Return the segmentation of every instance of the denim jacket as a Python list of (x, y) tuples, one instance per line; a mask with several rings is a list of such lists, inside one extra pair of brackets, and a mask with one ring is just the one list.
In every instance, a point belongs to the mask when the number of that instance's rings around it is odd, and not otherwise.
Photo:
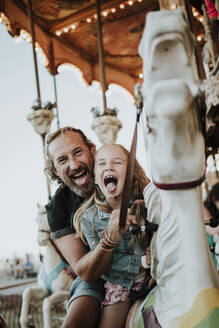
[[(113, 283), (118, 284), (130, 290), (132, 286), (134, 276), (140, 273), (140, 261), (141, 255), (135, 255), (133, 250), (133, 246), (129, 244), (132, 236), (130, 232), (126, 231), (123, 235), (123, 237), (120, 241), (117, 248), (113, 251), (109, 268), (105, 274), (101, 275), (102, 278), (107, 281)], [(81, 223), (82, 232), (83, 232), (91, 249), (95, 248), (98, 243), (103, 232), (107, 227), (109, 222), (110, 214), (100, 210), (93, 204), (83, 213)], [(142, 255), (144, 255), (145, 251), (142, 246)]]

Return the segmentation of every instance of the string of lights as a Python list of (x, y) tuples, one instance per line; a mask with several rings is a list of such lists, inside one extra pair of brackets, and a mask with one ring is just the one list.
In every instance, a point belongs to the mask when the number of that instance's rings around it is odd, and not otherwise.
[[(129, 0), (121, 3), (116, 6), (110, 7), (112, 8), (105, 9), (101, 11), (101, 15), (103, 18), (109, 16), (109, 15), (113, 15), (119, 11), (121, 11), (125, 10), (125, 9), (142, 2), (146, 0)], [(61, 29), (55, 31), (56, 36), (60, 36), (64, 33), (68, 33), (73, 31), (79, 26), (80, 22), (80, 21), (69, 24)], [(31, 35), (26, 31), (22, 29), (21, 29), (19, 37), (15, 37), (15, 42), (20, 42), (24, 40), (28, 42), (32, 42)], [(46, 66), (48, 65), (48, 59), (43, 50), (36, 41), (36, 50), (42, 63)], [(192, 13), (195, 19), (199, 21), (202, 25), (204, 23), (204, 19), (203, 17), (196, 8), (192, 7)], [(7, 24), (7, 29), (10, 25), (10, 23), (6, 16), (1, 11), (0, 16), (0, 23), (5, 23), (6, 26)], [(84, 21), (88, 24), (92, 23), (93, 21), (97, 19), (97, 15), (96, 13), (82, 20)], [(198, 42), (202, 42), (204, 39), (204, 33), (197, 35), (196, 38)], [(142, 79), (143, 77), (143, 73), (139, 73), (139, 78)], [(170, 9), (176, 9), (176, 4)]]
[[(143, 0), (128, 0), (130, 1), (125, 1), (116, 6), (101, 11), (101, 15), (103, 18), (109, 16), (107, 15), (112, 15), (119, 11), (120, 9), (120, 11), (125, 9), (126, 8), (137, 4), (143, 2)], [(63, 28), (56, 31), (55, 33), (57, 36), (61, 36), (64, 33), (68, 33), (75, 30), (79, 24), (81, 22), (76, 22), (73, 24), (69, 24)], [(85, 20), (88, 24), (92, 23), (95, 20), (97, 20), (97, 15), (96, 13), (91, 16), (87, 17)]]

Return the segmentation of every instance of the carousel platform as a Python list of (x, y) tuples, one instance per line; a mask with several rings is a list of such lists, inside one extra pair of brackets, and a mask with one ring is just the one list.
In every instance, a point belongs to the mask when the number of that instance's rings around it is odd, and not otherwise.
[[(7, 324), (7, 328), (20, 328), (19, 320), (21, 308), (22, 300), (22, 296), (17, 294), (5, 295), (0, 294), (0, 312), (4, 318)], [(28, 326), (30, 328), (43, 328), (42, 305), (42, 301), (32, 300), (31, 303)], [(64, 319), (65, 313), (65, 309), (55, 308), (57, 309), (53, 309), (52, 318), (52, 324), (53, 328), (57, 328), (61, 327), (61, 325)]]
[[(28, 286), (26, 284), (22, 286), (5, 289), (1, 288), (0, 293), (0, 313), (4, 318), (7, 324), (7, 328), (20, 328), (19, 319), (21, 310), (22, 300), (22, 293), (24, 289)], [(28, 328), (43, 328), (42, 304), (42, 300), (38, 300), (32, 299), (30, 307), (28, 324)], [(57, 328), (61, 327), (63, 321), (65, 316), (66, 312), (65, 308), (55, 307), (52, 310), (52, 327)], [(10, 281), (11, 286), (15, 282)]]

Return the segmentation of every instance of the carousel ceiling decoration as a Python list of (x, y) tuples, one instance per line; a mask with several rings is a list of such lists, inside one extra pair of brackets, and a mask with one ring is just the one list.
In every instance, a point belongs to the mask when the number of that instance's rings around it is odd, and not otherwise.
[[(98, 32), (96, 6), (96, 0), (32, 0), (32, 10), (35, 27), (36, 43), (36, 47), (42, 58), (42, 60), (52, 75), (57, 75), (60, 64), (71, 64), (79, 68), (83, 75), (84, 80), (89, 84), (94, 80), (100, 81), (100, 76), (98, 60)], [(106, 87), (111, 83), (115, 83), (124, 87), (133, 94), (134, 92), (134, 85), (142, 80), (143, 76), (142, 71), (142, 61), (138, 53), (138, 47), (142, 34), (146, 16), (149, 11), (154, 11), (159, 10), (159, 0), (103, 0), (101, 3), (101, 13), (104, 56), (106, 83)], [(29, 25), (28, 12), (28, 0), (1, 0), (0, 4), (1, 20), (5, 22), (10, 33), (16, 38), (17, 42), (23, 39), (31, 42), (31, 33)], [(202, 26), (201, 22), (197, 19), (198, 27)]]

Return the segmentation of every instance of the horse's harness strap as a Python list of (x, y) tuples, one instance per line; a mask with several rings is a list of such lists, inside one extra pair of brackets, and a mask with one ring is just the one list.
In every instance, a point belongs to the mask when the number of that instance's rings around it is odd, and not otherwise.
[(66, 261), (61, 260), (57, 266), (51, 271), (48, 273), (46, 273), (44, 267), (42, 267), (40, 272), (40, 276), (43, 281), (46, 288), (49, 293), (52, 293), (52, 288), (51, 288), (53, 280), (54, 281), (61, 271), (62, 271), (69, 265), (66, 262)]
[(191, 189), (200, 186), (205, 179), (205, 173), (202, 177), (196, 180), (183, 182), (177, 183), (158, 183), (153, 180), (154, 185), (159, 189), (164, 190), (174, 190)]
[[(68, 263), (64, 257), (61, 252), (56, 245), (52, 239), (50, 237), (50, 241), (53, 246), (54, 247), (56, 251), (60, 256), (63, 261), (64, 262), (68, 264)], [(49, 231), (42, 229), (41, 228), (40, 232), (44, 232), (50, 234), (50, 231)]]
[(121, 227), (124, 227), (126, 223), (127, 210), (128, 210), (131, 195), (133, 180), (133, 176), (135, 164), (136, 147), (137, 141), (137, 130), (141, 112), (142, 110), (143, 105), (143, 101), (142, 101), (137, 104), (137, 112), (136, 121), (133, 138), (131, 146), (131, 149), (129, 153), (127, 167), (125, 181), (122, 196), (122, 200), (121, 202), (119, 223)]

